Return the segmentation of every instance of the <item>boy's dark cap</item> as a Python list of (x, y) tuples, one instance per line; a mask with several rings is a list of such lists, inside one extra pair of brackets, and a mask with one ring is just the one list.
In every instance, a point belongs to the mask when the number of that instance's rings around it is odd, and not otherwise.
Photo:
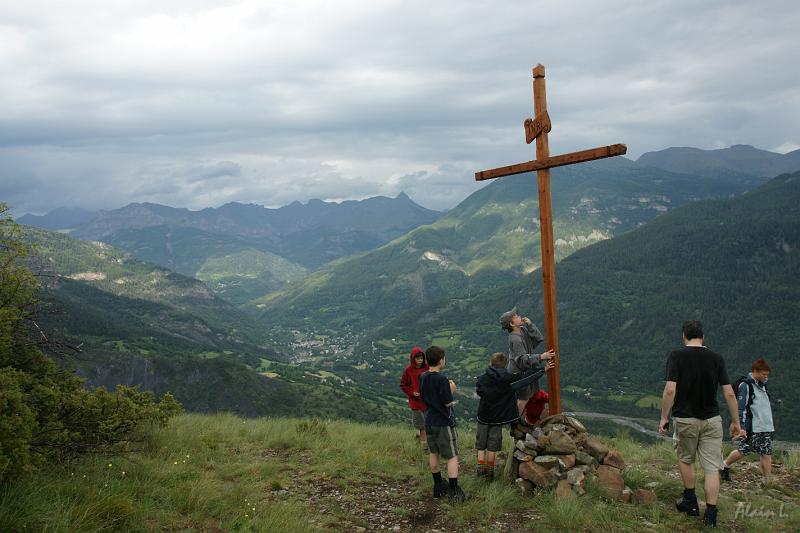
[(512, 317), (518, 313), (516, 305), (510, 310), (506, 312), (501, 315), (499, 320), (501, 328), (506, 329), (510, 325)]

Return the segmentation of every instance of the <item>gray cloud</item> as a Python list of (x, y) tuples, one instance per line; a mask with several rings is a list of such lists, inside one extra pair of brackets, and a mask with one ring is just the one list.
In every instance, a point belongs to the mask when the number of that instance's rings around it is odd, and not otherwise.
[(472, 180), (474, 171), (533, 158), (532, 148), (523, 143), (522, 121), (532, 114), (530, 67), (539, 61), (547, 66), (548, 106), (555, 125), (550, 138), (553, 153), (619, 142), (628, 144), (630, 156), (675, 145), (714, 148), (740, 143), (787, 151), (799, 146), (800, 96), (796, 28), (800, 26), (800, 9), (795, 2), (692, 1), (621, 2), (408, 2), (304, 1), (288, 4), (252, 0), (113, 3), (83, 0), (65, 5), (56, 1), (0, 6), (0, 197), (18, 211), (40, 212), (62, 205), (109, 209), (137, 200), (199, 208), (234, 200), (276, 206), (296, 200), (361, 198), (404, 191), (427, 207), (449, 208), (478, 187)]

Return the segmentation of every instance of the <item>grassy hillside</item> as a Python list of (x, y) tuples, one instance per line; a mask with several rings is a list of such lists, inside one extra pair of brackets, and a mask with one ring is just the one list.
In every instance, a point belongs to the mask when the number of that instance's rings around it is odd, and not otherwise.
[(189, 227), (175, 227), (164, 224), (142, 228), (128, 228), (119, 230), (105, 237), (103, 241), (128, 252), (138, 259), (159, 265), (190, 277), (200, 279), (217, 295), (235, 305), (244, 303), (257, 294), (269, 293), (285, 287), (287, 283), (302, 278), (307, 272), (306, 268), (285, 259), (264, 249), (264, 244), (256, 239), (222, 235)]
[(39, 323), (50, 338), (81, 347), (80, 354), (69, 350), (56, 355), (61, 363), (74, 368), (88, 380), (87, 385), (113, 388), (118, 384), (141, 387), (158, 395), (170, 392), (190, 411), (231, 411), (250, 416), (316, 414), (320, 416), (338, 416), (361, 420), (398, 417), (398, 409), (379, 397), (366, 396), (357, 384), (343, 391), (344, 381), (320, 374), (317, 370), (288, 364), (286, 356), (271, 347), (268, 332), (247, 315), (213, 295), (201, 282), (134, 259), (128, 254), (103, 243), (80, 241), (58, 233), (22, 227), (21, 237), (34, 246), (33, 268), (42, 273), (43, 287), (40, 296), (46, 303)]
[[(0, 529), (7, 531), (266, 531), (508, 531), (655, 531), (659, 532), (700, 531), (700, 520), (675, 513), (672, 501), (681, 494), (674, 455), (668, 443), (643, 445), (622, 434), (604, 441), (623, 453), (626, 461), (625, 482), (632, 488), (653, 487), (660, 501), (649, 507), (606, 501), (597, 488), (589, 484), (587, 494), (579, 498), (557, 499), (550, 493), (523, 498), (514, 486), (497, 481), (487, 485), (474, 478), (474, 433), (466, 428), (459, 429), (462, 470), (460, 483), (471, 497), (467, 504), (453, 505), (430, 498), (431, 484), (426, 455), (407, 427), (309, 419), (242, 419), (229, 415), (185, 415), (174, 420), (169, 428), (152, 431), (141, 451), (111, 456), (86, 457), (29, 474), (13, 485), (0, 487)], [(720, 530), (748, 531), (797, 531), (800, 525), (800, 469), (797, 455), (776, 458), (776, 482), (764, 491), (755, 489), (755, 464), (738, 466), (732, 473), (738, 484), (723, 486), (720, 502)], [(703, 501), (702, 483), (698, 483), (698, 497)]]

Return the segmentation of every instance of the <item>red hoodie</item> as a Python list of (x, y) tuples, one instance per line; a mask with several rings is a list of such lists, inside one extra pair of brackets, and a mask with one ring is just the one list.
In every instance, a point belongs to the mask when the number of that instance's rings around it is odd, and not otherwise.
[[(422, 401), (419, 396), (414, 396), (414, 392), (419, 392), (419, 378), (421, 374), (427, 371), (429, 367), (425, 361), (424, 352), (418, 347), (414, 347), (410, 353), (410, 364), (405, 368), (400, 381), (400, 388), (408, 397), (408, 401), (409, 407), (413, 410), (425, 411), (426, 406)], [(417, 368), (415, 364), (414, 359), (417, 354), (423, 354), (423, 363), (422, 367)]]

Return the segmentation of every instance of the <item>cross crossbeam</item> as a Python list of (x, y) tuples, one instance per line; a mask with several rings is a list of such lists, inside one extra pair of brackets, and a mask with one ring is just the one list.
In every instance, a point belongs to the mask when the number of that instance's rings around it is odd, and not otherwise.
[(551, 120), (547, 111), (544, 67), (540, 64), (533, 68), (534, 119), (527, 118), (524, 123), (527, 144), (536, 139), (536, 159), (528, 162), (476, 172), (475, 180), (480, 181), (529, 172), (537, 170), (539, 199), (544, 311), (546, 347), (556, 353), (554, 368), (548, 370), (549, 407), (551, 414), (561, 413), (560, 388), (560, 374), (556, 298), (555, 258), (552, 218), (552, 201), (550, 187), (550, 168), (578, 163), (626, 154), (627, 147), (623, 144), (617, 144), (554, 156), (549, 156), (549, 147), (548, 134), (552, 128)]
[(564, 154), (556, 156), (552, 156), (542, 160), (534, 160), (523, 163), (516, 164), (478, 172), (475, 173), (475, 180), (480, 181), (546, 169), (626, 154), (627, 149), (626, 145), (620, 144), (612, 145)]

